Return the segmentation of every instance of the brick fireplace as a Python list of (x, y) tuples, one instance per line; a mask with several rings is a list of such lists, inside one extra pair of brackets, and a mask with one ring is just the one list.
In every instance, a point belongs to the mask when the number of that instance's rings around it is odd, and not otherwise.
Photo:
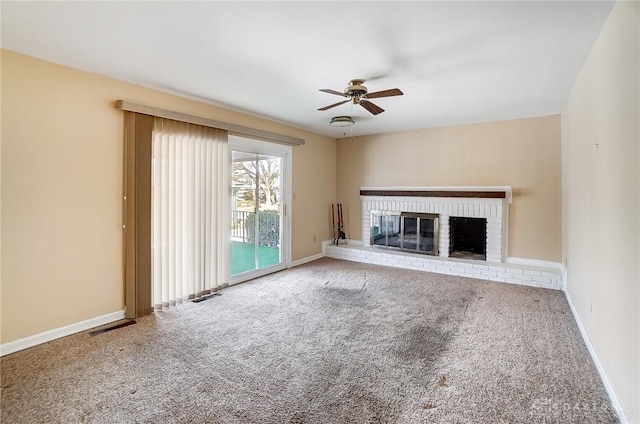
[[(396, 187), (388, 188), (364, 187), (360, 190), (362, 205), (362, 241), (351, 240), (346, 244), (336, 245), (327, 241), (323, 243), (324, 255), (338, 259), (382, 265), (521, 285), (559, 289), (563, 286), (563, 278), (561, 270), (536, 261), (517, 261), (507, 257), (508, 223), (512, 192), (510, 187)], [(383, 211), (391, 215), (408, 216), (412, 214), (424, 214), (428, 217), (437, 216), (438, 228), (432, 232), (438, 236), (437, 251), (412, 252), (401, 244), (399, 249), (373, 245), (372, 230), (371, 211)], [(481, 227), (485, 234), (484, 255), (463, 257), (449, 254), (452, 244), (450, 222), (452, 217), (464, 221), (483, 221)], [(478, 239), (483, 239), (481, 234)]]
[(508, 230), (508, 206), (511, 200), (511, 187), (455, 187), (387, 188), (363, 187), (360, 192), (362, 201), (362, 237), (364, 246), (371, 246), (371, 217), (372, 211), (389, 211), (401, 213), (416, 213), (437, 214), (439, 218), (439, 238), (438, 242), (439, 248), (438, 257), (450, 257), (451, 238), (450, 217), (481, 219), (486, 219), (486, 237), (485, 256), (487, 262), (503, 262), (507, 250)]

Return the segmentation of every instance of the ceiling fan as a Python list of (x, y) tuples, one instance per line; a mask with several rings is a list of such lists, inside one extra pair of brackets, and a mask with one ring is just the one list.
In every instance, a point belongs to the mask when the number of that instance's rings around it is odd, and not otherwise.
[(350, 81), (348, 86), (341, 92), (330, 89), (322, 89), (318, 90), (326, 93), (333, 94), (348, 98), (349, 99), (318, 109), (320, 111), (324, 111), (348, 102), (352, 102), (354, 104), (358, 104), (374, 115), (384, 112), (384, 109), (383, 109), (369, 101), (369, 99), (374, 98), (397, 96), (405, 94), (400, 89), (396, 88), (369, 93), (367, 88), (362, 84), (366, 81), (362, 79), (355, 79)]

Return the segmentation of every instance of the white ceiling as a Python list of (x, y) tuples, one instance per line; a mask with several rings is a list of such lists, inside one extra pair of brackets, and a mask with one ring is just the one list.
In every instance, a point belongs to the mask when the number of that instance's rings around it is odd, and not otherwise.
[[(351, 128), (354, 136), (412, 129), (556, 114), (561, 112), (576, 77), (614, 2), (503, 1), (499, 2), (396, 2), (82, 2), (2, 2), (2, 45), (4, 49), (220, 105), (334, 137), (345, 136), (345, 130), (328, 126), (331, 116), (351, 115), (357, 123)], [(376, 116), (349, 102), (324, 112), (316, 109), (339, 101), (343, 98), (318, 91), (321, 87), (342, 91), (350, 79), (363, 78), (370, 92), (399, 87), (405, 96), (375, 99), (374, 103), (387, 111)]]

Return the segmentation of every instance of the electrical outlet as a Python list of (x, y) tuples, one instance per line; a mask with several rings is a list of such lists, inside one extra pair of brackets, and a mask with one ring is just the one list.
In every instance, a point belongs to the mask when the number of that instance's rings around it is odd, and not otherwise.
[(316, 237), (314, 234), (313, 239), (314, 244), (316, 241)]

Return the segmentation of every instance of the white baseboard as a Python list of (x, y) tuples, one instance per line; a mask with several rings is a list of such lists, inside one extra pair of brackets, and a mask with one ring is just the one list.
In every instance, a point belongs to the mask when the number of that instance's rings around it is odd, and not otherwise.
[(41, 333), (21, 339), (0, 345), (0, 357), (47, 342), (106, 324), (126, 318), (125, 317), (125, 312), (122, 310), (94, 318)]
[(287, 267), (287, 268), (291, 268), (299, 266), (309, 262), (311, 262), (324, 257), (326, 256), (324, 252), (324, 245), (323, 248), (323, 252), (322, 252), (318, 254), (314, 255), (294, 261), (291, 262)]
[(623, 407), (618, 398), (599, 359), (587, 333), (575, 308), (569, 294), (565, 289), (565, 295), (573, 315), (589, 353), (596, 367), (610, 399), (613, 407), (618, 417), (621, 424), (631, 424), (625, 412)]

